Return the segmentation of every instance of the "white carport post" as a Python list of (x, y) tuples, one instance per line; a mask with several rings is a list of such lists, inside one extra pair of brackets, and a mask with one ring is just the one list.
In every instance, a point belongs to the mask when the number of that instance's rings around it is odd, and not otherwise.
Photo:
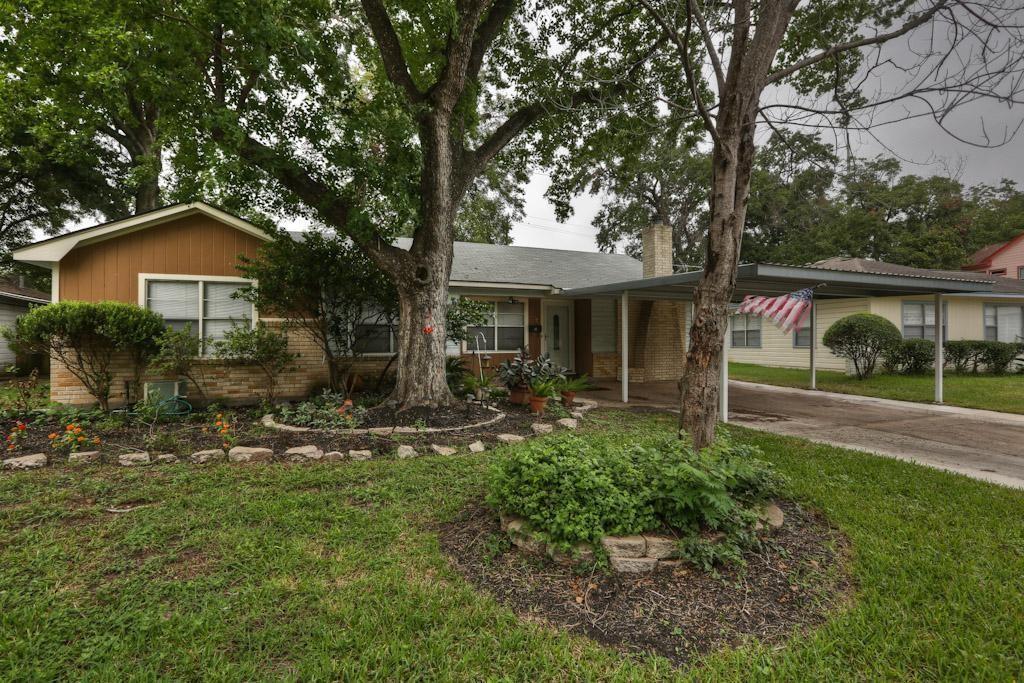
[(936, 293), (934, 296), (935, 349), (934, 370), (934, 401), (939, 404), (943, 403), (943, 391), (944, 349), (943, 329), (944, 325), (943, 304), (943, 299), (942, 294)]
[(628, 386), (629, 378), (628, 357), (629, 351), (628, 347), (629, 315), (629, 294), (628, 290), (624, 290), (621, 295), (620, 301), (621, 313), (620, 317), (621, 325), (620, 337), (621, 339), (621, 399), (623, 403), (628, 403)]
[(727, 314), (725, 330), (721, 358), (719, 395), (720, 405), (719, 409), (720, 421), (724, 423), (728, 422), (729, 399), (728, 392), (728, 352), (730, 344), (731, 326), (731, 315)]
[(816, 358), (817, 318), (816, 312), (817, 306), (812, 293), (811, 302), (809, 323), (810, 333), (809, 354), (810, 376), (810, 390), (816, 390), (816, 378), (817, 362)]

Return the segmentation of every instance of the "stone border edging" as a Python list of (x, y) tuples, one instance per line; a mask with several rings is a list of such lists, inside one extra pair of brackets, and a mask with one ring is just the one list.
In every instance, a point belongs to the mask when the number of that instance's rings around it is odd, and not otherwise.
[(498, 414), (494, 418), (473, 424), (454, 427), (436, 428), (430, 428), (404, 427), (400, 426), (345, 429), (322, 429), (289, 425), (276, 422), (272, 414), (264, 415), (260, 421), (262, 426), (282, 431), (297, 432), (311, 432), (333, 434), (358, 435), (420, 434), (455, 432), (489, 426), (502, 420), (508, 415), (491, 406), (485, 408)]
[[(610, 568), (617, 573), (639, 574), (650, 572), (660, 567), (675, 567), (684, 563), (677, 549), (678, 538), (657, 534), (646, 533), (630, 536), (603, 536), (600, 545), (608, 557)], [(565, 566), (593, 562), (595, 558), (595, 547), (584, 542), (576, 544), (569, 553), (559, 550), (543, 540), (531, 529), (528, 521), (518, 516), (499, 513), (501, 530), (508, 536), (511, 543), (525, 553), (548, 556), (556, 563)], [(765, 505), (760, 514), (760, 520), (754, 528), (756, 532), (766, 529), (774, 531), (784, 524), (784, 513), (775, 502)]]

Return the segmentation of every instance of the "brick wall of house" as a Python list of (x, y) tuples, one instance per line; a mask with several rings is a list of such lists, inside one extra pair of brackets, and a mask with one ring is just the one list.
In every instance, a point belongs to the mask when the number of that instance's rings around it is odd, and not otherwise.
[[(686, 333), (686, 302), (662, 300), (631, 300), (629, 307), (629, 343), (630, 382), (677, 380), (681, 375), (685, 362), (684, 341)], [(597, 379), (621, 379), (621, 333), (617, 330), (616, 353), (594, 353), (592, 357), (592, 376)]]

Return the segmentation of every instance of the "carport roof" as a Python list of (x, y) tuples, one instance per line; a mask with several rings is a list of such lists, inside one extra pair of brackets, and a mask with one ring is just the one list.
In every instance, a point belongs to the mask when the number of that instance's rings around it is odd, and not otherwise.
[[(816, 267), (753, 263), (739, 265), (734, 298), (738, 300), (747, 295), (775, 295), (786, 294), (803, 288), (817, 286), (815, 298), (840, 298), (923, 294), (978, 293), (991, 292), (993, 287), (991, 279), (966, 273), (961, 277), (913, 274), (888, 274), (857, 272)], [(689, 299), (702, 276), (701, 270), (667, 276), (617, 282), (608, 284), (562, 290), (561, 295), (571, 297), (615, 296), (625, 291), (634, 292), (640, 297)]]

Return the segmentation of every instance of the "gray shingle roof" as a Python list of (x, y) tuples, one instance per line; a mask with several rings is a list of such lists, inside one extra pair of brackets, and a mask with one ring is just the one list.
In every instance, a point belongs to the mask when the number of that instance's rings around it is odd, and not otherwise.
[(918, 268), (861, 258), (834, 257), (810, 264), (810, 267), (842, 271), (917, 277), (926, 277), (979, 282), (991, 282), (993, 293), (1024, 293), (1024, 281), (968, 271), (953, 271)]
[[(492, 283), (506, 285), (538, 285), (564, 289), (633, 280), (642, 278), (642, 262), (624, 254), (613, 254), (455, 241), (451, 281)], [(412, 244), (412, 238), (397, 238), (396, 245), (407, 250)], [(303, 240), (303, 231), (290, 231), (292, 239)]]
[[(504, 284), (542, 285), (563, 289), (631, 280), (642, 277), (642, 263), (627, 255), (465, 242), (455, 242), (451, 281), (490, 282)], [(398, 246), (408, 249), (411, 243), (410, 238), (401, 238), (397, 240)]]

